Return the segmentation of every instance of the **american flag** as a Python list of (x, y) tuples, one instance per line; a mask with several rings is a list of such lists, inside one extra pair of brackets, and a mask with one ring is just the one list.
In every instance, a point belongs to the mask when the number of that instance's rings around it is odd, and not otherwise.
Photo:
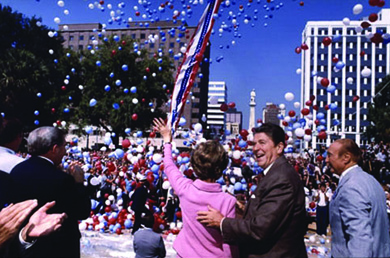
[(220, 4), (222, 0), (210, 0), (200, 20), (188, 46), (181, 65), (179, 66), (172, 95), (171, 106), (171, 111), (168, 117), (168, 124), (170, 124), (173, 131), (176, 129), (184, 108), (187, 97), (195, 80), (196, 75), (206, 47), (214, 24), (214, 15), (217, 14)]

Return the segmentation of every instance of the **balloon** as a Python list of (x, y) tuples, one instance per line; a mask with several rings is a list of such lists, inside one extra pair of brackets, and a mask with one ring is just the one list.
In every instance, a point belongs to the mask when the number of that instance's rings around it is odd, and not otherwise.
[(345, 67), (345, 63), (342, 61), (338, 61), (335, 66), (336, 68), (340, 70)]
[(247, 137), (249, 134), (249, 132), (245, 129), (241, 129), (240, 131), (240, 135), (243, 137)]
[(115, 86), (120, 86), (121, 84), (121, 80), (117, 79), (119, 80), (116, 80), (115, 84), (117, 85)]
[(128, 67), (125, 63), (123, 66), (122, 64), (122, 70), (124, 71), (128, 71)]
[(325, 131), (321, 131), (320, 133), (319, 131), (318, 138), (322, 140), (326, 139), (327, 135)]
[(331, 84), (328, 88), (327, 86), (327, 92), (330, 93), (334, 93), (336, 89), (336, 86), (332, 85)]
[(295, 129), (295, 135), (298, 137), (303, 137), (305, 134), (305, 132), (303, 128), (299, 128)]
[(353, 8), (353, 14), (356, 15), (360, 14), (363, 10), (363, 6), (360, 4), (356, 4)]
[(157, 153), (153, 155), (152, 160), (156, 163), (158, 164), (162, 162), (162, 155), (158, 153)]
[(290, 117), (294, 117), (296, 115), (295, 111), (291, 110), (288, 112), (288, 114)]
[(329, 82), (330, 83), (328, 78), (322, 78), (320, 82), (322, 86), (327, 87), (329, 86)]
[(132, 86), (130, 89), (131, 93), (133, 93), (133, 94), (137, 92), (137, 87), (136, 86)]
[(104, 89), (104, 90), (108, 92), (109, 90), (110, 92), (110, 88), (111, 89), (109, 85), (106, 85)]
[(136, 121), (138, 119), (138, 115), (137, 114), (133, 114), (132, 116), (132, 120)]
[(164, 181), (162, 185), (162, 188), (166, 190), (169, 189), (170, 185), (170, 182), (168, 181)]
[(129, 148), (131, 144), (130, 143), (129, 139), (124, 139), (122, 142), (122, 147), (125, 148)]
[(352, 77), (348, 77), (347, 80), (348, 85), (349, 84), (353, 84), (354, 80)]
[(365, 78), (370, 76), (371, 74), (371, 69), (370, 69), (366, 67), (361, 71), (361, 73), (362, 77), (366, 77)]
[(352, 97), (354, 98), (352, 99), (354, 103), (355, 102), (357, 101), (361, 98), (360, 97), (356, 95)]
[(90, 106), (92, 107), (96, 105), (97, 104), (97, 100), (95, 99), (91, 99), (89, 103)]
[(238, 144), (238, 145), (240, 148), (244, 148), (247, 147), (247, 142), (243, 140), (240, 140)]
[(237, 160), (241, 158), (241, 152), (238, 150), (234, 150), (236, 151), (233, 151), (232, 157), (235, 159), (237, 159)]
[(288, 101), (292, 101), (294, 98), (294, 94), (290, 92), (287, 92), (284, 97), (286, 97), (284, 98)]
[(111, 138), (109, 137), (105, 137), (104, 140), (105, 145), (110, 145), (112, 142)]
[(294, 102), (294, 108), (299, 108), (300, 107), (300, 103), (298, 102)]
[(224, 112), (228, 110), (228, 105), (226, 103), (222, 103), (220, 106), (220, 110)]
[(119, 106), (120, 107), (118, 103), (114, 103), (112, 106), (113, 108), (117, 110), (118, 108), (119, 110)]
[(233, 102), (229, 102), (228, 105), (229, 108), (235, 108), (236, 104)]
[(350, 19), (346, 17), (342, 20), (342, 21), (344, 25), (348, 26), (350, 23)]
[(330, 37), (327, 37), (323, 38), (322, 42), (325, 46), (329, 46), (332, 42), (332, 39)]
[(303, 72), (302, 71), (299, 67), (296, 71), (296, 74), (299, 75)]
[(285, 108), (285, 106), (282, 102), (282, 104), (279, 104), (279, 108), (282, 110), (286, 109)]
[(202, 124), (198, 123), (194, 125), (194, 129), (196, 133), (200, 133), (202, 130)]
[(311, 138), (311, 135), (304, 135), (303, 137), (304, 141), (308, 141), (307, 142), (311, 140), (312, 136)]
[(301, 53), (301, 48), (300, 47), (296, 47), (295, 50), (296, 53), (299, 54)]
[(301, 114), (304, 116), (308, 115), (310, 112), (311, 111), (307, 108), (303, 108), (301, 111)]
[(240, 191), (242, 188), (242, 183), (240, 182), (236, 182), (234, 185), (234, 190), (236, 191)]
[(318, 113), (317, 114), (316, 118), (319, 119), (323, 119), (325, 117), (324, 113), (320, 112)]

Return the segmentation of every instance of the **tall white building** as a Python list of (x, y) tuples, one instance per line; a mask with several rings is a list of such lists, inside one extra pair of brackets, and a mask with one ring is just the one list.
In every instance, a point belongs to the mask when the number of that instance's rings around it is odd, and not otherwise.
[[(367, 120), (368, 105), (375, 96), (375, 85), (381, 82), (384, 77), (390, 73), (390, 44), (387, 44), (390, 31), (390, 9), (382, 9), (378, 14), (378, 20), (370, 23), (366, 18), (362, 21), (311, 21), (307, 23), (302, 35), (302, 43), (306, 43), (308, 50), (302, 50), (301, 97), (301, 107), (308, 107), (306, 103), (313, 94), (316, 98), (313, 102), (320, 108), (317, 112), (310, 106), (314, 119), (319, 111), (325, 114), (322, 126), (326, 126), (327, 139), (321, 141), (314, 133), (310, 145), (324, 144), (328, 145), (334, 140), (340, 138), (350, 138), (355, 140), (358, 144), (362, 144), (369, 140), (362, 136), (369, 124)], [(370, 38), (376, 33), (384, 34), (384, 43), (374, 44)], [(326, 87), (321, 85), (321, 78), (327, 78), (330, 86)], [(363, 21), (368, 21), (371, 26), (361, 31)], [(328, 36), (332, 41), (327, 47), (322, 41)], [(317, 130), (317, 125), (313, 122), (313, 132)], [(332, 109), (326, 109), (331, 105)]]
[(227, 103), (227, 87), (225, 81), (209, 81), (208, 94), (208, 99), (209, 99), (207, 107), (207, 129), (211, 132), (218, 134), (219, 130), (223, 129), (226, 121), (226, 117), (225, 112), (221, 111), (220, 107), (222, 103)]

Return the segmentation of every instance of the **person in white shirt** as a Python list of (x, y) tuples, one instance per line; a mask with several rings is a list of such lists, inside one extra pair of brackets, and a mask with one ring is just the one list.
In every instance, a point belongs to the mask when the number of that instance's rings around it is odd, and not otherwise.
[(319, 235), (325, 235), (326, 237), (327, 231), (327, 227), (329, 223), (329, 211), (328, 207), (330, 194), (326, 191), (326, 186), (325, 182), (321, 182), (320, 185), (320, 189), (315, 192), (315, 194), (314, 198), (317, 203), (316, 215), (317, 233)]
[(23, 138), (23, 128), (22, 124), (18, 119), (14, 118), (1, 118), (0, 125), (0, 171), (2, 171), (9, 174), (13, 167), (14, 167), (21, 162), (25, 160), (24, 159), (16, 155), (16, 151), (18, 150)]
[(225, 185), (222, 186), (222, 192), (226, 192), (231, 194), (234, 195), (234, 186), (230, 184), (230, 181), (229, 180), (225, 180)]

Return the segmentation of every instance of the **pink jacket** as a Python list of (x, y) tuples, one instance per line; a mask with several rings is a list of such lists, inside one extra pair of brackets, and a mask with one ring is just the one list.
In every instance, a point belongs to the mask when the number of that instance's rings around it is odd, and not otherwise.
[(166, 144), (164, 148), (164, 167), (170, 183), (180, 200), (182, 213), (183, 227), (176, 239), (173, 246), (179, 256), (186, 258), (187, 257), (238, 257), (238, 248), (224, 243), (221, 233), (218, 229), (210, 228), (204, 226), (196, 220), (197, 212), (208, 210), (207, 204), (218, 210), (226, 217), (235, 218), (235, 205), (236, 199), (232, 196), (221, 191), (221, 186), (217, 183), (208, 183), (198, 179), (193, 181), (184, 177), (173, 162), (171, 145)]

